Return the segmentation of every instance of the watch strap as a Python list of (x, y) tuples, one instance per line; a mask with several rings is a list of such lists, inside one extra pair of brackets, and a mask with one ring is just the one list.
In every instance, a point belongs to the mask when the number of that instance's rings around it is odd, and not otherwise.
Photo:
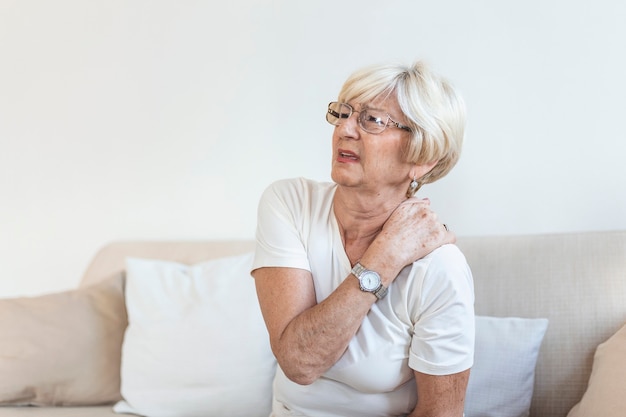
[(355, 277), (359, 278), (361, 274), (365, 271), (366, 271), (366, 268), (362, 266), (359, 262), (357, 262), (352, 269), (351, 272)]
[(382, 285), (382, 281), (380, 285), (373, 293), (379, 300), (383, 298), (387, 295), (388, 291), (388, 288)]

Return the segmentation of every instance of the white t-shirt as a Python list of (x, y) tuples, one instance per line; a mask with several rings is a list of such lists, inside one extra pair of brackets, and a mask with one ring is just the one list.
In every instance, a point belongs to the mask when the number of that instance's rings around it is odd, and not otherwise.
[[(445, 375), (464, 371), (472, 366), (474, 349), (474, 299), (472, 275), (463, 255), (455, 245), (445, 245), (424, 258), (404, 268), (389, 288), (388, 295), (374, 304), (340, 360), (312, 385), (303, 386), (290, 381), (279, 368), (274, 381), (273, 416), (345, 417), (400, 416), (410, 413), (415, 406), (417, 399), (413, 370), (432, 375)], [(333, 200), (336, 184), (317, 182), (300, 178), (278, 181), (267, 188), (259, 202), (256, 253), (252, 269), (264, 267), (287, 267), (311, 271), (318, 303), (329, 296), (350, 273), (351, 265), (343, 246), (333, 208)]]

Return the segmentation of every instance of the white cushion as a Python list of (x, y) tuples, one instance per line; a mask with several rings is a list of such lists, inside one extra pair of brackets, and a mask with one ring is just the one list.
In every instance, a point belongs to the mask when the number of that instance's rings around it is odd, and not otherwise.
[(540, 347), (548, 325), (548, 319), (504, 318), (476, 316), (476, 327), (475, 358), (468, 384), (465, 408), (465, 417), (528, 417), (533, 393), (536, 362)]
[(270, 349), (268, 336), (257, 301), (253, 278), (249, 274), (253, 254), (248, 254), (208, 261), (191, 266), (168, 261), (128, 258), (127, 265), (126, 301), (129, 323), (122, 346), (121, 390), (124, 400), (115, 405), (114, 411), (159, 417), (228, 416), (267, 417), (271, 409), (271, 384), (275, 370), (275, 361)]

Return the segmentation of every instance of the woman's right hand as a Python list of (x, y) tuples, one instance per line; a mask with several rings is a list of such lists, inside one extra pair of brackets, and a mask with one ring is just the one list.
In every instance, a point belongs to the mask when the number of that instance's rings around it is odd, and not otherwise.
[(382, 262), (388, 271), (390, 275), (384, 274), (392, 280), (384, 284), (388, 285), (397, 276), (402, 268), (427, 255), (437, 248), (445, 244), (456, 242), (456, 236), (451, 232), (439, 221), (436, 213), (431, 209), (429, 200), (412, 197), (402, 202), (394, 211), (384, 224), (382, 230), (367, 250), (362, 259), (364, 265), (368, 265), (367, 257), (374, 256), (378, 265)]

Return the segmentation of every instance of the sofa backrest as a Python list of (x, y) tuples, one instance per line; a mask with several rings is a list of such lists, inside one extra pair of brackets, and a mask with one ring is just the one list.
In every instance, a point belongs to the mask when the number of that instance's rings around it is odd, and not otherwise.
[[(596, 347), (617, 331), (626, 320), (626, 231), (542, 235), (459, 237), (457, 244), (465, 254), (474, 276), (477, 314), (502, 317), (548, 318), (550, 323), (539, 354), (531, 417), (565, 417), (572, 406), (580, 400), (586, 388)], [(250, 240), (232, 241), (136, 242), (117, 242), (107, 245), (97, 253), (82, 279), (81, 286), (89, 285), (123, 272), (125, 260), (127, 256), (177, 261), (190, 264), (210, 259), (252, 251), (255, 243)]]
[(225, 240), (223, 241), (129, 241), (113, 242), (100, 249), (90, 263), (80, 282), (80, 286), (90, 285), (124, 272), (126, 257), (133, 257), (174, 261), (186, 264), (191, 264), (206, 260), (232, 255), (242, 254), (254, 250), (254, 240)]
[(565, 417), (572, 406), (580, 400), (587, 386), (596, 347), (619, 329), (626, 320), (626, 231), (615, 231), (541, 235), (477, 237), (460, 237), (457, 243), (466, 256), (474, 277), (477, 314), (493, 316), (544, 317), (550, 320), (538, 359), (531, 417)]

